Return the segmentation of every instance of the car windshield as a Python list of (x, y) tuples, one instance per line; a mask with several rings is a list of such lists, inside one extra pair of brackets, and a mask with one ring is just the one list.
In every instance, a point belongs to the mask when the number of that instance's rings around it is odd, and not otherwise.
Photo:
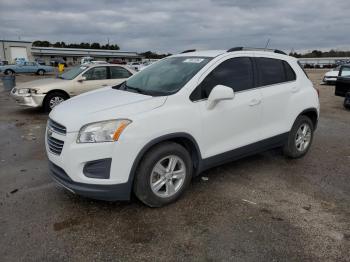
[(74, 67), (68, 71), (60, 75), (59, 78), (67, 80), (71, 80), (78, 76), (81, 73), (88, 68), (85, 66), (77, 66), (75, 67)]
[(173, 94), (180, 90), (195, 74), (209, 62), (211, 58), (205, 57), (171, 57), (160, 60), (160, 61), (150, 65), (130, 78), (122, 85), (118, 88), (125, 90), (135, 91), (144, 94), (155, 96), (160, 96)]

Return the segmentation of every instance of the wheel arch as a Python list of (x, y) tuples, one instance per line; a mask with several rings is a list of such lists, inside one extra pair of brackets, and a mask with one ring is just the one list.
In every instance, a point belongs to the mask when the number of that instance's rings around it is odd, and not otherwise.
[(61, 89), (52, 89), (54, 90), (50, 90), (50, 91), (46, 93), (45, 97), (45, 99), (47, 95), (53, 93), (61, 93), (65, 95), (67, 99), (70, 98), (69, 94), (65, 91)]
[(7, 68), (2, 72), (6, 73), (4, 72), (10, 71), (15, 74), (17, 72), (13, 69), (11, 68)]
[(311, 119), (312, 122), (314, 126), (314, 131), (317, 127), (318, 121), (318, 112), (316, 108), (309, 108), (304, 110), (296, 117), (298, 117), (302, 115), (306, 116)]
[(168, 142), (173, 142), (177, 143), (181, 145), (190, 153), (193, 163), (194, 175), (198, 174), (201, 168), (201, 164), (202, 160), (200, 150), (198, 145), (195, 139), (189, 133), (179, 133), (173, 133), (161, 136), (152, 140), (145, 145), (139, 152), (133, 163), (129, 176), (128, 182), (130, 186), (130, 191), (131, 191), (135, 176), (137, 168), (146, 154), (150, 150), (155, 146), (161, 143)]

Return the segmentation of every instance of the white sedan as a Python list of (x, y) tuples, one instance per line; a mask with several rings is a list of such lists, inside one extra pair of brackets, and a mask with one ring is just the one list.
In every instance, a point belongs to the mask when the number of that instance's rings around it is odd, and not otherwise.
[(337, 67), (326, 73), (323, 79), (323, 82), (327, 84), (335, 84), (335, 83), (337, 79), (337, 75), (338, 77), (339, 71), (341, 66), (337, 66)]

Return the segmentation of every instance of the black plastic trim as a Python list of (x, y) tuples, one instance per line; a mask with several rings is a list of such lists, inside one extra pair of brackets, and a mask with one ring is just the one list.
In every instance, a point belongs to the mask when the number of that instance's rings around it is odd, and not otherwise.
[(105, 179), (109, 179), (110, 177), (110, 170), (111, 166), (112, 158), (104, 158), (106, 159), (101, 159), (87, 162), (84, 166), (83, 171), (83, 172), (85, 176), (90, 178)]
[(229, 162), (237, 160), (244, 157), (262, 152), (275, 148), (282, 146), (287, 142), (288, 138), (289, 132), (282, 134), (254, 143), (223, 153), (202, 160), (201, 168), (202, 169), (198, 171), (201, 172), (210, 168)]
[(131, 188), (129, 182), (125, 183), (113, 185), (102, 185), (79, 183), (74, 181), (68, 176), (64, 170), (50, 161), (49, 162), (49, 173), (54, 180), (59, 184), (70, 191), (83, 196), (90, 198), (99, 200), (112, 201), (121, 200), (119, 201), (130, 200), (130, 192)]
[[(318, 119), (319, 117), (318, 112), (316, 108), (308, 108), (304, 110), (297, 116), (304, 115), (306, 115), (308, 113), (312, 113), (316, 114), (317, 117), (316, 118), (314, 122), (313, 121), (314, 127), (314, 132), (317, 128), (318, 124)], [(311, 120), (313, 120), (312, 118)]]

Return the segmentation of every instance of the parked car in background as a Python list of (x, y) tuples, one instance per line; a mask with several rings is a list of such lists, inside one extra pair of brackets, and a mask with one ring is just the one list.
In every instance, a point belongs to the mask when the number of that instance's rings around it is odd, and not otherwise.
[(90, 64), (85, 66), (77, 66), (64, 73), (57, 78), (47, 78), (19, 84), (11, 90), (11, 95), (19, 105), (30, 107), (43, 107), (47, 111), (52, 110), (55, 106), (73, 96), (106, 86), (116, 85), (121, 83), (131, 76), (135, 72), (129, 68), (119, 65), (104, 65)]
[(131, 62), (128, 66), (134, 70), (137, 71), (139, 71), (142, 66), (140, 62)]
[(110, 62), (108, 63), (115, 64), (120, 64), (124, 65), (128, 64), (124, 61), (120, 59), (112, 59), (108, 61)]
[(56, 58), (52, 60), (51, 59), (50, 64), (51, 66), (56, 67), (60, 64), (63, 64), (66, 68), (67, 66), (67, 65), (66, 61), (62, 58)]
[(281, 146), (286, 157), (299, 158), (304, 156), (311, 146), (319, 115), (319, 102), (318, 93), (295, 58), (288, 56), (277, 50), (261, 51), (238, 48), (227, 50), (220, 50), (190, 52), (167, 57), (136, 74), (120, 85), (105, 88), (91, 92), (64, 102), (50, 113), (45, 141), (51, 175), (56, 182), (74, 193), (93, 198), (105, 200), (128, 200), (133, 193), (144, 203), (152, 207), (159, 207), (175, 201), (183, 194), (190, 184), (192, 177), (212, 167), (252, 154)]
[(335, 95), (337, 96), (344, 97), (344, 106), (345, 108), (349, 108), (350, 106), (350, 65), (344, 65), (340, 67), (339, 72), (338, 78), (337, 78), (335, 86)]
[(339, 71), (341, 66), (337, 66), (337, 67), (331, 70), (326, 73), (325, 74), (323, 80), (324, 83), (329, 84), (335, 84), (335, 83), (337, 79), (337, 75), (338, 77)]
[(44, 60), (39, 58), (34, 60), (36, 61), (36, 62), (41, 65), (46, 65)]
[(142, 63), (141, 64), (139, 68), (139, 71), (141, 71), (153, 63), (154, 62), (148, 61), (146, 61)]
[(86, 57), (82, 57), (80, 63), (81, 64), (85, 64), (89, 63), (89, 62), (94, 60), (94, 58), (92, 57), (88, 56)]
[(28, 61), (24, 58), (16, 58), (14, 60), (16, 65), (17, 64), (23, 64)]
[(8, 61), (6, 60), (0, 60), (0, 66), (7, 65), (8, 65)]
[(86, 62), (81, 65), (94, 64), (109, 64), (109, 63), (105, 61), (96, 60), (93, 60)]
[(55, 71), (54, 70), (54, 68), (50, 66), (45, 66), (41, 65), (36, 62), (24, 62), (23, 64), (9, 65), (0, 66), (0, 72), (2, 72), (7, 75), (12, 75), (16, 73), (35, 73), (39, 75), (43, 75), (46, 73)]

